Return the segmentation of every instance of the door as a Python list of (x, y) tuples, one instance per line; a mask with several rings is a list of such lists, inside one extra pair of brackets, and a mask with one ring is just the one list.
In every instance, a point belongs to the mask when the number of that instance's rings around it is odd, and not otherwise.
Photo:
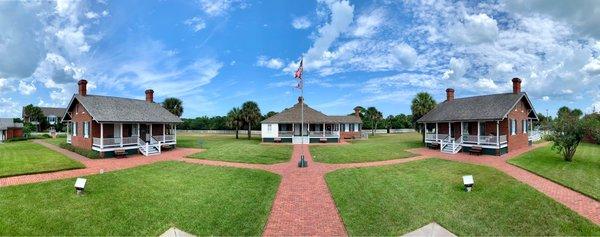
[(140, 124), (140, 138), (146, 142), (150, 140), (149, 127), (147, 124)]

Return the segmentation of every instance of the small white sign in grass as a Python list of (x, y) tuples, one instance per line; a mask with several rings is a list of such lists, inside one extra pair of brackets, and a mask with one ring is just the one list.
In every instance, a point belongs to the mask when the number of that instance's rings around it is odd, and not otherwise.
[(470, 192), (474, 184), (474, 180), (472, 175), (467, 175), (462, 177), (463, 179), (463, 183), (467, 192)]
[(78, 195), (82, 194), (85, 188), (85, 187), (87, 180), (88, 179), (82, 178), (77, 178), (74, 186)]

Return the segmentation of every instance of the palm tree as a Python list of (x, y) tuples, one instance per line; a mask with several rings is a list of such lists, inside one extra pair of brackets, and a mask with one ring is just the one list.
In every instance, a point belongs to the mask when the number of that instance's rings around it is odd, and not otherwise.
[(227, 117), (227, 126), (236, 130), (236, 139), (239, 139), (239, 128), (243, 125), (244, 121), (241, 111), (238, 107), (234, 107), (228, 112)]
[(170, 112), (175, 115), (179, 117), (183, 114), (184, 109), (182, 105), (182, 101), (180, 99), (172, 97), (168, 98), (167, 98), (162, 102), (162, 106)]
[(392, 128), (393, 128), (393, 124), (395, 117), (392, 115), (390, 115), (385, 119), (387, 132), (388, 134), (390, 133)]
[(248, 139), (252, 138), (251, 137), (251, 133), (252, 125), (258, 123), (261, 117), (261, 113), (259, 107), (256, 102), (252, 101), (246, 101), (242, 106), (241, 111), (242, 117), (244, 121), (247, 125)]
[[(411, 106), (413, 123), (417, 123), (415, 122), (435, 107), (437, 103), (436, 102), (429, 93), (423, 92), (419, 92), (412, 101), (412, 105)], [(424, 144), (425, 133), (425, 129), (419, 127), (421, 126), (417, 124), (417, 128), (421, 130), (422, 134), (422, 140)]]
[(365, 116), (369, 118), (371, 122), (372, 132), (373, 137), (375, 134), (375, 130), (377, 129), (377, 125), (380, 120), (383, 119), (383, 116), (381, 112), (379, 111), (374, 107), (368, 107), (366, 111)]

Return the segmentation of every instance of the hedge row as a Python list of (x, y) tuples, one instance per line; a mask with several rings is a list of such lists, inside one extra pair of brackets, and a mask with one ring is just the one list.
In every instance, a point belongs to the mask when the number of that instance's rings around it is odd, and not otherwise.
[(92, 159), (96, 159), (101, 158), (100, 155), (100, 154), (98, 151), (82, 149), (83, 148), (76, 147), (72, 145), (65, 142), (64, 142), (59, 145), (59, 146), (64, 149), (74, 152), (78, 154)]

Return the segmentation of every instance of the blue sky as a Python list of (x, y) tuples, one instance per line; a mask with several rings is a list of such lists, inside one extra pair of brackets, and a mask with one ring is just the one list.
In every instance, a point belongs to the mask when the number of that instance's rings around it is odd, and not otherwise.
[(88, 93), (138, 98), (143, 98), (145, 89), (154, 89), (157, 102), (171, 95), (184, 100), (184, 117), (220, 115), (248, 100), (257, 101), (263, 113), (281, 110), (294, 104), (300, 92), (294, 88), (293, 73), (301, 56), (305, 59), (305, 97), (308, 104), (328, 114), (348, 114), (356, 105), (377, 107), (386, 115), (410, 112), (410, 101), (417, 92), (430, 92), (438, 102), (444, 100), (446, 87), (455, 88), (458, 97), (511, 91), (510, 78), (520, 77), (538, 112), (554, 114), (558, 107), (565, 105), (590, 111), (595, 107), (600, 111), (600, 26), (600, 1), (579, 1), (577, 5), (564, 1), (500, 1), (496, 2), (406, 1), (348, 1), (342, 0), (294, 1), (199, 0), (193, 1), (112, 1), (0, 2), (0, 78), (0, 117), (20, 116), (22, 106), (30, 103), (42, 106), (65, 106), (76, 90), (76, 80), (84, 78), (90, 81)]

